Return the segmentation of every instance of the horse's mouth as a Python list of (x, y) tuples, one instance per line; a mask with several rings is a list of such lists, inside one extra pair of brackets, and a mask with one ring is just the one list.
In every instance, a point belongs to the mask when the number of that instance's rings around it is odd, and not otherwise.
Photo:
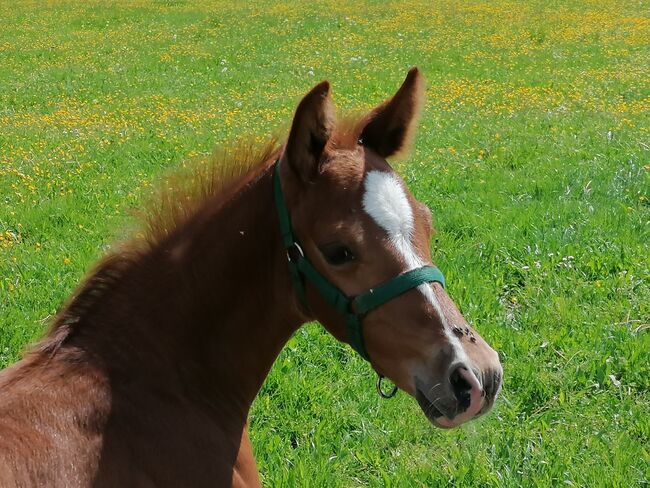
[(419, 388), (416, 388), (416, 400), (428, 419), (437, 426), (442, 427), (438, 421), (440, 419), (444, 416), (442, 412), (431, 402)]
[(491, 409), (493, 402), (482, 399), (473, 409), (466, 409), (460, 412), (457, 411), (457, 407), (450, 408), (446, 413), (442, 413), (451, 406), (442, 398), (437, 399), (435, 402), (439, 400), (442, 404), (438, 408), (417, 386), (415, 397), (419, 405), (429, 421), (437, 427), (445, 429), (449, 429), (454, 428), (468, 421), (476, 418), (482, 415)]

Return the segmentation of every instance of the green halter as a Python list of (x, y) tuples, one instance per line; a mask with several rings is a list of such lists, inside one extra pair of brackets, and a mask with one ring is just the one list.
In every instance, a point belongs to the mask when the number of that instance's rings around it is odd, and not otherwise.
[(425, 266), (402, 273), (362, 294), (352, 297), (346, 295), (317, 271), (306, 257), (294, 235), (289, 214), (284, 201), (280, 178), (280, 161), (279, 158), (274, 167), (274, 196), (275, 204), (278, 215), (283, 242), (286, 249), (289, 267), (294, 287), (300, 301), (305, 308), (309, 308), (306, 298), (305, 281), (309, 281), (319, 292), (324, 299), (340, 314), (345, 318), (350, 345), (366, 360), (370, 361), (368, 353), (365, 347), (362, 329), (362, 321), (365, 315), (370, 311), (413, 288), (425, 283), (438, 282), (444, 287), (445, 281), (442, 272), (434, 266)]

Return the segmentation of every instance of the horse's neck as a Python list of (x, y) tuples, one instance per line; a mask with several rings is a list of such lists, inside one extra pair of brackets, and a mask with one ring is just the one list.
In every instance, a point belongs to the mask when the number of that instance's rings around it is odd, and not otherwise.
[[(230, 415), (246, 415), (273, 362), (290, 336), (303, 321), (296, 309), (273, 204), (272, 178), (268, 169), (262, 175), (236, 194), (220, 210), (210, 211), (209, 205), (149, 253), (102, 308), (109, 317), (95, 316), (99, 323), (110, 327), (94, 327), (96, 333), (105, 337), (95, 341), (95, 352), (107, 350), (105, 361), (111, 369), (120, 369), (119, 375), (142, 371), (142, 378), (154, 377), (166, 385), (200, 396), (200, 400)], [(155, 370), (148, 375), (142, 368)]]
[(180, 270), (185, 274), (188, 299), (185, 304), (192, 317), (191, 327), (197, 331), (190, 337), (196, 351), (201, 351), (201, 364), (197, 365), (205, 375), (206, 383), (211, 384), (220, 399), (231, 398), (247, 409), (261, 386), (273, 362), (290, 336), (303, 321), (296, 309), (290, 282), (285, 252), (282, 248), (278, 222), (273, 203), (272, 173), (267, 169), (262, 176), (254, 180), (245, 190), (240, 192), (217, 214), (195, 223), (185, 257), (180, 260)]

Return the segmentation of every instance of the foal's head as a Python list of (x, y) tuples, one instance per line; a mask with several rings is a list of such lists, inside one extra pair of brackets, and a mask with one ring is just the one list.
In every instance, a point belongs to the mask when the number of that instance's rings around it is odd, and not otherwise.
[[(397, 93), (357, 123), (339, 127), (335, 121), (328, 82), (322, 82), (311, 90), (298, 106), (287, 144), (281, 158), (282, 183), (294, 230), (306, 256), (317, 270), (348, 296), (358, 295), (400, 274), (430, 263), (431, 214), (426, 206), (416, 200), (386, 161), (390, 157), (407, 151), (423, 98), (423, 79), (417, 69), (412, 69)], [(370, 311), (363, 320), (363, 337), (373, 368), (416, 398), (429, 419), (437, 426), (454, 427), (489, 410), (501, 386), (502, 370), (497, 353), (472, 329), (439, 283), (420, 285)], [(343, 319), (314, 288), (307, 285), (307, 301), (314, 316), (339, 340), (349, 342)]]

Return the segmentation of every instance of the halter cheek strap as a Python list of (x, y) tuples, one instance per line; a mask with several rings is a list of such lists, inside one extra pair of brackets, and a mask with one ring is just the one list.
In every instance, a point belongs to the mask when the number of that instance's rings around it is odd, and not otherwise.
[(308, 260), (294, 235), (289, 214), (283, 196), (280, 178), (280, 161), (279, 158), (274, 167), (273, 179), (275, 204), (279, 220), (282, 238), (287, 254), (289, 269), (294, 289), (302, 305), (309, 310), (306, 295), (305, 282), (310, 282), (325, 300), (345, 319), (349, 343), (365, 360), (370, 361), (365, 345), (362, 328), (362, 320), (368, 312), (416, 287), (433, 282), (439, 282), (444, 288), (445, 282), (442, 272), (434, 266), (425, 266), (405, 272), (355, 297), (349, 297), (323, 276)]

